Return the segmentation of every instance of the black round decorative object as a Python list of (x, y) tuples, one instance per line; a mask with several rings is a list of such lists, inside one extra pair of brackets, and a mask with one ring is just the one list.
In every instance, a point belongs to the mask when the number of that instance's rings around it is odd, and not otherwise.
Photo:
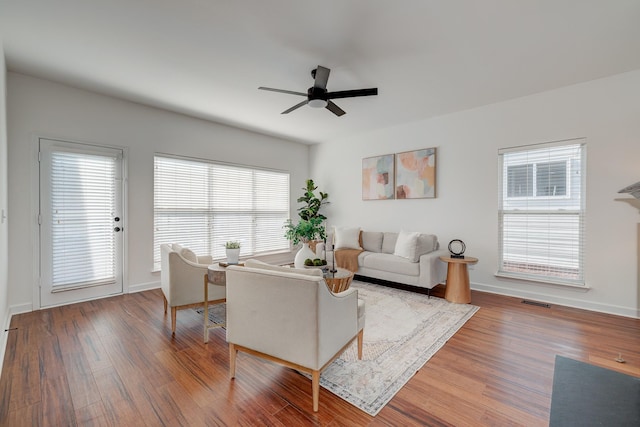
[(462, 240), (458, 239), (454, 239), (449, 242), (448, 249), (451, 254), (451, 258), (459, 258), (463, 259), (464, 257), (464, 253), (466, 249), (466, 245), (465, 244)]

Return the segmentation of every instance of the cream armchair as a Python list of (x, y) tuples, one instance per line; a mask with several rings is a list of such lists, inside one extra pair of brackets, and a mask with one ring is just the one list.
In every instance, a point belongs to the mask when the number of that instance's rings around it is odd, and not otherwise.
[[(181, 309), (197, 307), (204, 304), (204, 276), (207, 275), (208, 267), (212, 262), (211, 256), (196, 256), (192, 251), (177, 244), (161, 244), (161, 286), (164, 298), (164, 312), (167, 313), (167, 307), (171, 307), (171, 321), (172, 333), (175, 333), (177, 310)], [(214, 304), (224, 302), (226, 295), (225, 287), (209, 283), (209, 302)]]
[(237, 352), (242, 351), (286, 366), (311, 375), (313, 407), (314, 412), (318, 412), (320, 373), (357, 338), (358, 358), (362, 359), (362, 344), (364, 324), (364, 301), (358, 300), (357, 289), (352, 289), (336, 294), (329, 290), (319, 269), (300, 270), (268, 265), (246, 261), (245, 267), (231, 266), (227, 269), (227, 338), (230, 354), (230, 377), (234, 379)]

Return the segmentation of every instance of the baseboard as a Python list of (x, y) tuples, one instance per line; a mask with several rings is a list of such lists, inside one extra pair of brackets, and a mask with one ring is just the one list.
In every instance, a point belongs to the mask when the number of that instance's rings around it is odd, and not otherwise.
[(560, 297), (543, 293), (523, 291), (491, 285), (476, 283), (471, 283), (471, 289), (477, 291), (527, 299), (538, 301), (551, 304), (555, 304), (575, 308), (592, 311), (616, 315), (633, 318), (640, 318), (640, 310), (636, 308), (618, 306), (587, 301), (577, 300), (569, 298)]
[(160, 288), (161, 287), (161, 283), (157, 281), (155, 282), (150, 282), (132, 285), (130, 285), (128, 289), (128, 293), (133, 293), (140, 292), (148, 290)]
[(2, 372), (2, 369), (8, 341), (8, 334), (12, 332), (9, 330), (11, 323), (12, 316), (16, 314), (31, 312), (33, 308), (31, 303), (26, 303), (24, 304), (11, 306), (7, 309), (5, 318), (3, 322), (3, 332), (2, 337), (0, 343), (0, 372)]

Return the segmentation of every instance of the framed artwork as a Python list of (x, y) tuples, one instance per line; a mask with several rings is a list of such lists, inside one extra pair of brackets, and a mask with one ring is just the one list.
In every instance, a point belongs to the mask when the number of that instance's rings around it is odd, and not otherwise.
[(436, 198), (436, 147), (400, 153), (395, 154), (395, 169), (396, 173), (395, 182), (395, 199), (402, 199)]
[(394, 154), (389, 154), (375, 157), (365, 158), (362, 161), (362, 200), (373, 200), (394, 199)]

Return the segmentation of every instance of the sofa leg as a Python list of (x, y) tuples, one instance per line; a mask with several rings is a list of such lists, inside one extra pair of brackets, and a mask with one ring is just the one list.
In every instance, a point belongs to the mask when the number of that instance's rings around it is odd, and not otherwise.
[(358, 360), (362, 360), (363, 354), (363, 335), (364, 329), (363, 329), (359, 331), (357, 338)]
[(319, 408), (319, 387), (320, 371), (316, 370), (315, 370), (313, 371), (312, 372), (312, 390), (313, 406), (313, 410), (314, 412), (318, 412)]

